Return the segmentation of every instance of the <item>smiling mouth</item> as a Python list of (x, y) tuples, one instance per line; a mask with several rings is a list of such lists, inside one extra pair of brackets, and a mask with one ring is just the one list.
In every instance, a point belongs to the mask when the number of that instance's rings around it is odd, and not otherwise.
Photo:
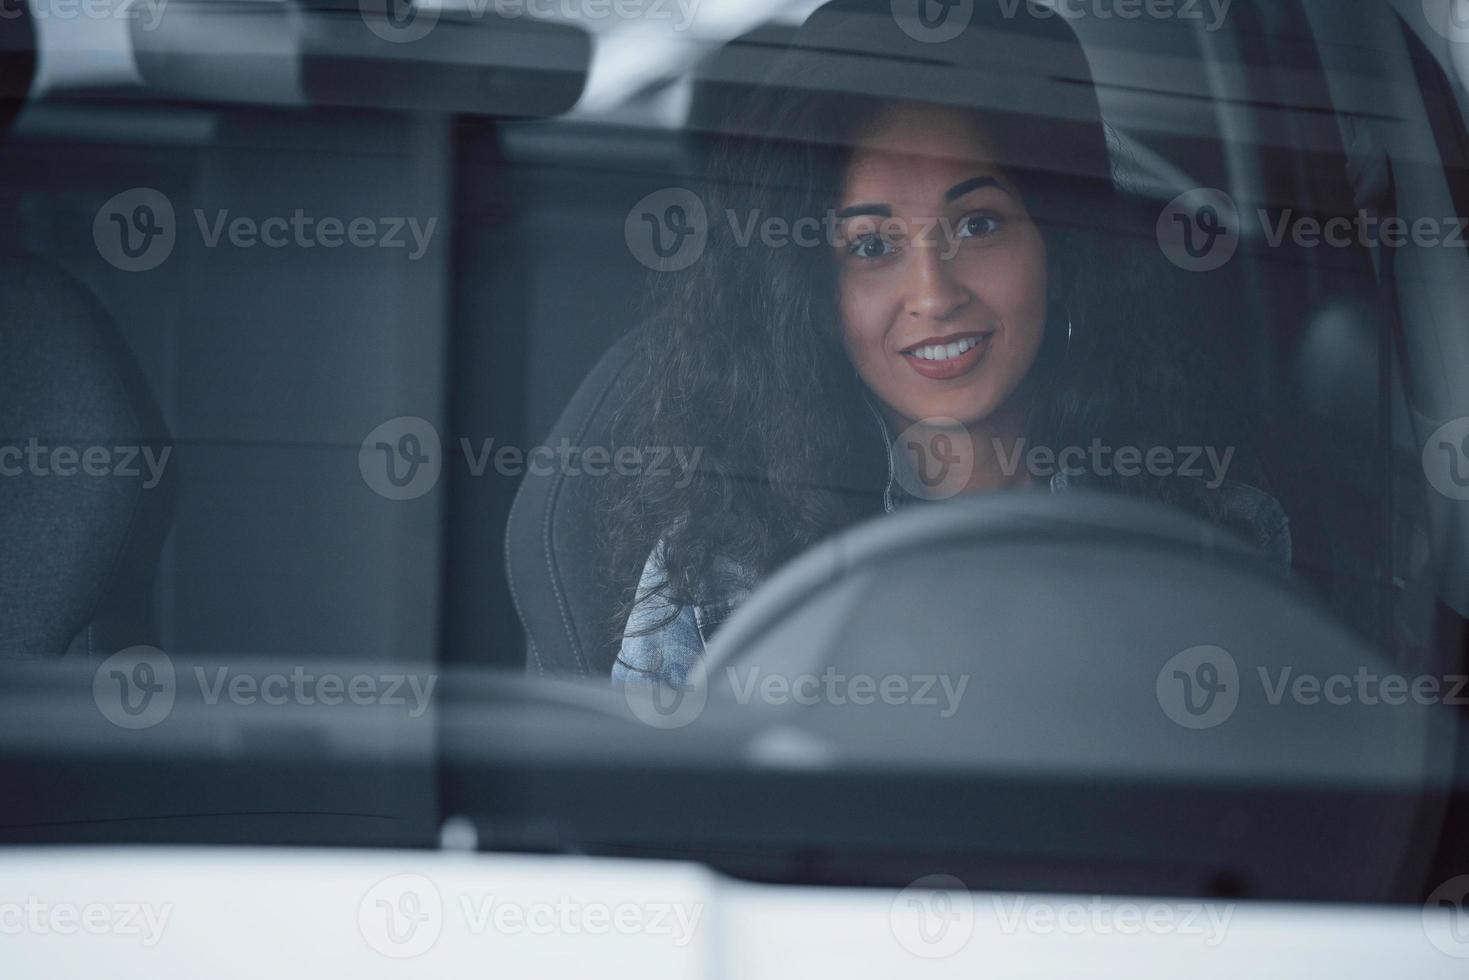
[(958, 359), (981, 345), (992, 334), (976, 332), (945, 338), (930, 338), (899, 351), (905, 357), (932, 362), (944, 362)]
[(905, 361), (917, 374), (931, 381), (948, 381), (967, 375), (981, 363), (993, 345), (994, 331), (974, 332), (944, 337), (928, 338), (899, 351)]

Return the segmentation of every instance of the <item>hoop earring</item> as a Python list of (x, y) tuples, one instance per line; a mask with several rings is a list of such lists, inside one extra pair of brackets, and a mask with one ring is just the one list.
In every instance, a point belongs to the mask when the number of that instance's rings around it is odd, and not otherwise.
[[(1066, 327), (1064, 340), (1061, 344), (1061, 350), (1059, 355), (1051, 354), (1054, 359), (1054, 366), (1058, 367), (1067, 361), (1071, 349), (1074, 332), (1073, 320), (1068, 305), (1063, 306)], [(1057, 341), (1051, 340), (1049, 345), (1053, 350)], [(1049, 339), (1050, 330), (1048, 328), (1047, 333)]]

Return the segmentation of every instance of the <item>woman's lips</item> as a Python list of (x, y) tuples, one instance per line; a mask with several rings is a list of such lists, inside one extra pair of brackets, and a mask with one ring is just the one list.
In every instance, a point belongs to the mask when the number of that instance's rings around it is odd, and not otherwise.
[[(899, 354), (919, 375), (931, 380), (949, 380), (960, 377), (975, 369), (985, 356), (992, 345), (993, 332), (988, 333), (958, 335), (948, 339), (946, 344), (920, 343)], [(927, 359), (918, 355), (917, 351), (944, 346), (962, 341), (973, 342), (973, 347), (957, 355), (940, 360)]]

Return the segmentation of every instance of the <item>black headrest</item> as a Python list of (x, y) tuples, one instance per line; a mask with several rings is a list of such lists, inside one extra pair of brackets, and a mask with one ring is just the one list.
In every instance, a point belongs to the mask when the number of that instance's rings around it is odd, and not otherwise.
[[(613, 625), (624, 585), (637, 579), (639, 568), (626, 568), (609, 580), (597, 543), (606, 532), (604, 517), (598, 513), (599, 480), (568, 475), (561, 466), (546, 476), (529, 469), (518, 490), (508, 521), (505, 541), (507, 574), (513, 599), (527, 633), (529, 670), (542, 674), (608, 676), (618, 651)], [(642, 330), (634, 330), (612, 347), (582, 383), (545, 441), (549, 445), (561, 445), (564, 439), (575, 448), (614, 447), (613, 422), (630, 389), (634, 352)]]
[(152, 573), (172, 511), (176, 466), (168, 433), (141, 373), (104, 309), (82, 285), (43, 261), (29, 256), (0, 255), (0, 431), (0, 610), (0, 660), (58, 656), (70, 648), (100, 652), (152, 640)]

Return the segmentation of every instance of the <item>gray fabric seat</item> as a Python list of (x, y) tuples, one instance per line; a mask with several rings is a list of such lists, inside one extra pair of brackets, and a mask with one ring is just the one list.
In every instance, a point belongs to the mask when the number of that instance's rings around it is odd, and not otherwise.
[[(70, 650), (97, 656), (139, 643), (154, 642), (152, 583), (175, 492), (174, 460), (167, 459), (161, 479), (153, 480), (140, 457), (145, 448), (158, 460), (171, 440), (142, 374), (103, 307), (84, 286), (41, 258), (0, 249), (0, 660), (58, 657)], [(36, 35), (27, 5), (18, 3), (0, 21), (0, 134), (4, 134), (28, 97), (36, 66)]]
[[(170, 437), (138, 366), (100, 303), (78, 282), (38, 258), (0, 254), (0, 459), (0, 660), (55, 657), (71, 651), (100, 656), (137, 643), (154, 642), (152, 589), (155, 568), (172, 508), (176, 479)], [(164, 464), (150, 469), (145, 452)]]

